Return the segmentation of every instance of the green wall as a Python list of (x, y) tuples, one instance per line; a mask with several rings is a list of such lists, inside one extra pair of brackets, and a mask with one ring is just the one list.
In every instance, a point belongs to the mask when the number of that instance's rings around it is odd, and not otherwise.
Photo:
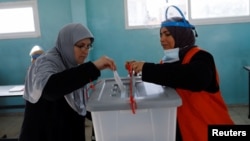
[[(104, 55), (108, 55), (116, 61), (118, 68), (118, 73), (122, 76), (128, 76), (124, 66), (125, 61), (134, 59), (139, 60), (155, 62), (159, 62), (163, 54), (159, 41), (159, 28), (138, 29), (130, 30), (125, 30), (124, 5), (124, 0), (38, 0), (38, 6), (41, 31), (41, 37), (37, 38), (16, 39), (6, 40), (0, 40), (0, 85), (20, 84), (24, 84), (25, 75), (30, 63), (29, 52), (33, 45), (37, 44), (46, 49), (53, 48), (57, 34), (61, 27), (66, 24), (72, 22), (80, 22), (87, 25), (93, 33), (95, 37), (94, 48), (91, 52), (89, 59), (96, 59)], [(236, 23), (238, 24), (208, 25), (196, 26), (199, 37), (197, 39), (197, 44), (214, 55), (215, 60), (220, 77), (222, 94), (227, 104), (248, 104), (248, 73), (243, 68), (244, 65), (250, 65), (250, 57), (248, 57), (250, 53), (250, 23)], [(0, 99), (0, 103), (5, 103), (10, 104), (23, 101), (21, 98), (14, 101)], [(112, 71), (102, 71), (102, 78), (109, 77), (113, 77)]]

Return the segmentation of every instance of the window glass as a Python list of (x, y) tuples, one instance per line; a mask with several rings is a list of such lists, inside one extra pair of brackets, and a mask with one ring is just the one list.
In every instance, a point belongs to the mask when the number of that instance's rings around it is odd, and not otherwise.
[(126, 9), (126, 24), (127, 28), (137, 27), (137, 28), (145, 26), (150, 26), (157, 25), (163, 20), (164, 10), (166, 7), (166, 3), (162, 0), (124, 0), (127, 2), (125, 3)]
[(39, 37), (40, 33), (38, 15), (37, 9), (36, 0), (31, 0), (33, 1), (10, 2), (0, 2), (0, 20), (1, 18), (0, 27), (0, 39), (18, 38), (22, 38)]
[[(0, 25), (0, 33), (7, 33), (24, 32), (34, 32), (35, 30), (33, 14), (33, 11), (31, 7), (28, 7), (24, 8), (18, 8), (4, 9), (0, 9), (0, 17), (6, 20), (1, 20)], [(13, 18), (14, 17), (16, 18)]]
[(245, 16), (249, 16), (249, 0), (240, 0), (240, 3), (239, 0), (197, 0), (191, 0), (191, 18), (194, 19), (216, 18), (223, 17), (234, 17)]

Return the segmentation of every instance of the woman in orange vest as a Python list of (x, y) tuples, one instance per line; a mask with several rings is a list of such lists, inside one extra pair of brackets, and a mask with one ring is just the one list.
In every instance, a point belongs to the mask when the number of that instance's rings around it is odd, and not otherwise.
[(141, 73), (142, 80), (148, 82), (171, 87), (176, 89), (182, 100), (182, 105), (177, 108), (177, 122), (176, 141), (208, 141), (208, 125), (217, 125), (234, 124), (230, 116), (226, 105), (221, 94), (219, 84), (219, 79), (213, 57), (210, 53), (198, 47), (195, 43), (195, 38), (197, 34), (194, 26), (189, 23), (184, 17), (180, 10), (176, 7), (182, 16), (183, 17), (178, 17), (166, 18), (166, 21), (162, 22), (160, 30), (160, 42), (163, 48), (165, 54), (160, 63), (158, 64), (140, 61), (127, 61), (126, 64), (131, 66), (135, 73)]

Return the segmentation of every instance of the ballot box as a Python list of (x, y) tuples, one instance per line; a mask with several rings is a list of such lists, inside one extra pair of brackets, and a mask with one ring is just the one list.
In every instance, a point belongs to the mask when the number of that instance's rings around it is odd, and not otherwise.
[(133, 95), (134, 103), (131, 103), (131, 83), (130, 78), (121, 78), (122, 82), (125, 87), (126, 92), (121, 92), (116, 82), (113, 78), (109, 78), (101, 80), (95, 87), (90, 96), (87, 102), (87, 110), (91, 111), (93, 125), (94, 127), (96, 140), (99, 141), (175, 141), (177, 107), (181, 105), (181, 100), (180, 98), (174, 89), (151, 83), (143, 82), (139, 77), (134, 79), (133, 86)]

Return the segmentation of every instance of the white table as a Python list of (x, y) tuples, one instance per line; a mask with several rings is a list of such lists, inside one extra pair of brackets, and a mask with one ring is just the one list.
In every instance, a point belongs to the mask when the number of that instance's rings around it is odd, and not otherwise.
[[(24, 85), (1, 85), (0, 88), (0, 98), (7, 97), (22, 97), (24, 92)], [(0, 109), (16, 108), (23, 108), (26, 106), (24, 105), (0, 105)]]

